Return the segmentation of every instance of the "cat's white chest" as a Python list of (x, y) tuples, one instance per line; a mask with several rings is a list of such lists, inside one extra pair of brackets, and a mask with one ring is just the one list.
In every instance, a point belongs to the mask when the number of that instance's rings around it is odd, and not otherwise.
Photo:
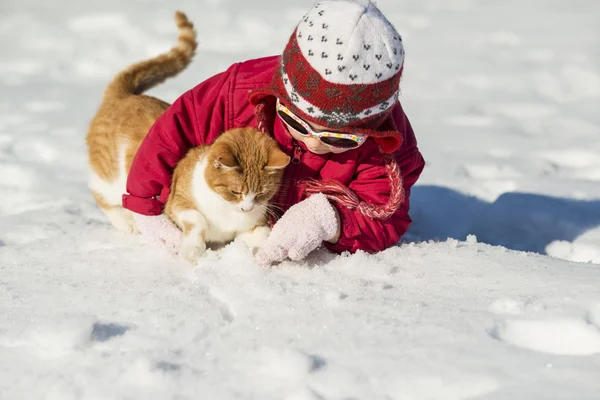
[(206, 242), (214, 242), (221, 243), (233, 240), (239, 233), (246, 232), (258, 225), (263, 220), (263, 212), (258, 208), (248, 212), (241, 211), (241, 205), (228, 202), (210, 188), (206, 182), (205, 177), (205, 172), (207, 164), (206, 158), (198, 162), (194, 169), (192, 181), (192, 194), (197, 207), (206, 220), (207, 224), (206, 237)]

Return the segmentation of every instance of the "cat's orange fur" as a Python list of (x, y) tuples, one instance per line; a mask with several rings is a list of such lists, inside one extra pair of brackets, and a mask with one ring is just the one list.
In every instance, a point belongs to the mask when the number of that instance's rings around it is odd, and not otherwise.
[(121, 207), (121, 195), (125, 192), (127, 175), (136, 152), (143, 139), (156, 120), (170, 106), (166, 102), (141, 93), (176, 75), (186, 68), (193, 58), (197, 44), (193, 25), (184, 13), (176, 12), (175, 18), (179, 31), (178, 44), (168, 52), (152, 59), (137, 63), (119, 73), (106, 88), (101, 105), (90, 123), (86, 139), (91, 173), (89, 185), (96, 201), (115, 227), (126, 232), (137, 232), (136, 228), (130, 212)]
[(268, 203), (278, 190), (284, 167), (289, 164), (290, 158), (278, 148), (276, 141), (269, 136), (253, 128), (241, 128), (230, 130), (224, 133), (210, 146), (201, 146), (190, 150), (176, 167), (165, 212), (184, 232), (181, 254), (192, 263), (205, 251), (207, 243), (223, 244), (239, 237), (253, 250), (259, 249), (270, 233), (267, 221)]

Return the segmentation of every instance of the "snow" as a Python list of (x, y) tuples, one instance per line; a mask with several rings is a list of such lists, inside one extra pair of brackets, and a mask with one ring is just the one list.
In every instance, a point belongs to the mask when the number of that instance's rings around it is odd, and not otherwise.
[(494, 333), (497, 338), (519, 347), (553, 354), (576, 355), (591, 355), (600, 352), (600, 335), (598, 331), (598, 327), (583, 320), (574, 319), (548, 321), (544, 320), (518, 321), (511, 321), (497, 327)]
[(287, 262), (272, 270), (258, 267), (241, 241), (209, 253), (197, 268), (141, 245), (139, 239), (113, 230), (88, 191), (84, 134), (108, 79), (122, 67), (169, 48), (174, 40), (173, 10), (181, 7), (197, 25), (200, 43), (197, 59), (182, 75), (151, 92), (169, 102), (201, 80), (239, 60), (281, 52), (291, 29), (311, 4), (301, 0), (284, 2), (219, 0), (158, 2), (154, 0), (88, 2), (23, 0), (3, 0), (0, 9), (0, 231), (0, 399), (147, 399), (246, 398), (301, 400), (328, 399), (597, 399), (600, 392), (600, 167), (600, 31), (597, 25), (600, 3), (593, 0), (539, 0), (492, 2), (469, 0), (382, 0), (377, 2), (403, 35), (407, 54), (401, 99), (416, 131), (428, 165), (411, 197), (414, 224), (402, 243), (379, 254), (333, 255), (321, 250), (302, 263)]

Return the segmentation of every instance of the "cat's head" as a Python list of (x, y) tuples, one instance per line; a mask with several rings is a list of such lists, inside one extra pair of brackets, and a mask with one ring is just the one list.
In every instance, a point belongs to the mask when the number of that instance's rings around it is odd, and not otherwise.
[(290, 162), (290, 157), (280, 150), (277, 143), (272, 137), (253, 128), (240, 128), (230, 130), (222, 134), (210, 147), (207, 158), (208, 162), (205, 177), (208, 184), (212, 189), (227, 201), (238, 206), (239, 212), (249, 212), (267, 204), (279, 189), (284, 169)]

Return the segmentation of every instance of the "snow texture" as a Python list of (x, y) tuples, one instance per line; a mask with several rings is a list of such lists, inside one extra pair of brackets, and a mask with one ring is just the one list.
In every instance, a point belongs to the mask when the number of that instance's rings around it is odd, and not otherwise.
[(187, 12), (198, 28), (200, 48), (189, 70), (150, 93), (168, 101), (235, 61), (281, 52), (295, 25), (311, 6), (307, 1), (155, 0), (84, 2), (74, 0), (3, 0), (0, 8), (0, 274), (0, 399), (275, 399), (298, 400), (343, 399), (459, 400), (468, 399), (598, 399), (600, 388), (600, 110), (600, 3), (594, 0), (537, 0), (490, 2), (467, 0), (382, 0), (377, 3), (403, 36), (406, 58), (401, 99), (415, 129), (428, 165), (411, 197), (413, 225), (402, 244), (375, 255), (332, 255), (322, 249), (300, 263), (287, 262), (271, 270), (255, 265), (245, 244), (237, 241), (219, 251), (211, 251), (197, 268), (140, 244), (139, 238), (115, 231), (96, 206), (88, 190), (84, 134), (108, 80), (124, 66), (170, 48), (177, 33), (171, 16), (177, 7)]

